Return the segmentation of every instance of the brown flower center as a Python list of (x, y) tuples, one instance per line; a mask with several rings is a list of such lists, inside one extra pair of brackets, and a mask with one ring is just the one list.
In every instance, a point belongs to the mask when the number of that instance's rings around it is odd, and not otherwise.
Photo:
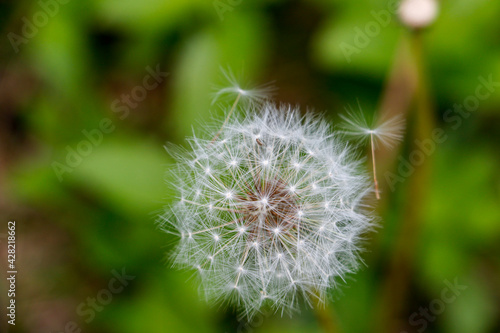
[(297, 227), (299, 207), (296, 194), (292, 192), (285, 182), (279, 179), (268, 180), (256, 177), (254, 184), (246, 184), (245, 195), (240, 196), (238, 200), (242, 207), (245, 223), (254, 234), (259, 229), (264, 228), (268, 230), (275, 230), (281, 232), (286, 232), (293, 228)]

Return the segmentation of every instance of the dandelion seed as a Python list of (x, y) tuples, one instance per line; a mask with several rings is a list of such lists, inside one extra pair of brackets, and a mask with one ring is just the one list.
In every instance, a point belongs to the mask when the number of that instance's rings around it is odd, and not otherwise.
[(371, 122), (367, 120), (358, 102), (359, 111), (354, 111), (352, 108), (347, 110), (347, 115), (340, 115), (344, 122), (340, 124), (340, 133), (344, 134), (348, 137), (361, 142), (372, 141), (376, 147), (380, 144), (389, 148), (402, 139), (405, 126), (405, 120), (399, 115), (393, 117), (388, 119), (378, 119), (374, 118)]
[(386, 120), (373, 120), (370, 126), (363, 113), (358, 100), (359, 111), (348, 110), (347, 115), (340, 115), (344, 122), (340, 126), (342, 130), (340, 132), (353, 139), (362, 142), (370, 141), (372, 163), (375, 191), (377, 199), (380, 199), (380, 194), (376, 172), (375, 149), (379, 144), (387, 147), (391, 147), (397, 142), (402, 140), (404, 128), (404, 119), (398, 115)]
[(275, 88), (272, 84), (261, 85), (250, 89), (242, 89), (231, 69), (225, 70), (221, 68), (221, 71), (229, 85), (227, 87), (219, 88), (214, 95), (213, 104), (222, 96), (227, 94), (236, 96), (233, 104), (220, 130), (215, 135), (210, 143), (213, 143), (219, 136), (224, 127), (227, 123), (237, 106), (239, 101), (242, 99), (252, 105), (261, 103), (269, 98), (272, 94)]
[(213, 104), (221, 97), (225, 95), (236, 96), (240, 96), (240, 98), (245, 100), (253, 104), (262, 102), (266, 100), (271, 97), (276, 89), (272, 83), (267, 84), (253, 87), (251, 87), (251, 84), (244, 84), (244, 86), (248, 88), (243, 88), (241, 82), (237, 78), (233, 71), (226, 69), (220, 68), (227, 85), (223, 87), (216, 87), (212, 104)]

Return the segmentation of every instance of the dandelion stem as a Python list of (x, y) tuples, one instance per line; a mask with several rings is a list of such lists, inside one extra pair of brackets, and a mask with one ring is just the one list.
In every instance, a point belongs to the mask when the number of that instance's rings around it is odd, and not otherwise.
[[(396, 330), (399, 326), (399, 318), (406, 310), (408, 293), (415, 265), (416, 251), (420, 235), (421, 224), (423, 220), (421, 207), (425, 207), (428, 194), (430, 163), (428, 156), (420, 165), (414, 165), (414, 171), (409, 180), (406, 198), (407, 203), (401, 225), (394, 246), (393, 253), (383, 287), (381, 289), (383, 294), (380, 298), (382, 313), (379, 317), (380, 322), (378, 324), (379, 330), (385, 332)], [(427, 77), (426, 56), (425, 58), (422, 30), (412, 31), (410, 38), (413, 63), (415, 67), (416, 82), (417, 84), (412, 109), (414, 120), (414, 128), (413, 135), (416, 143), (432, 136), (432, 130), (435, 126), (433, 116), (434, 106), (432, 102), (429, 82)], [(417, 150), (419, 146), (413, 146), (412, 149)]]
[(372, 160), (373, 170), (373, 174), (375, 189), (376, 197), (379, 201), (380, 197), (379, 189), (376, 172), (375, 153), (373, 135), (373, 133), (370, 133), (371, 149)]
[(232, 107), (219, 131), (218, 131), (214, 137), (211, 141), (212, 144), (220, 135), (220, 134), (230, 118), (236, 107), (238, 103), (241, 96), (241, 93), (239, 93), (236, 98), (234, 103), (233, 103)]

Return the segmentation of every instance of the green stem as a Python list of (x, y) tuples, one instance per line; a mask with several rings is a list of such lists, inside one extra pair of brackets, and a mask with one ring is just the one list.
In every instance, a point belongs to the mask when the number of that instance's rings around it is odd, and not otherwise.
[[(404, 210), (401, 226), (393, 250), (393, 254), (383, 288), (382, 307), (381, 326), (383, 331), (394, 331), (398, 329), (397, 321), (405, 311), (406, 302), (414, 265), (415, 251), (418, 241), (421, 222), (426, 201), (429, 176), (429, 156), (425, 156), (423, 160), (417, 165), (413, 165), (414, 171), (409, 180), (406, 199), (407, 204)], [(415, 65), (417, 86), (414, 101), (414, 113), (410, 116), (413, 120), (413, 142), (421, 142), (430, 137), (434, 126), (433, 117), (433, 108), (430, 96), (430, 91), (426, 74), (425, 59), (423, 50), (422, 31), (413, 31), (410, 39), (412, 50), (413, 60)], [(410, 153), (419, 149), (415, 144), (410, 147)]]

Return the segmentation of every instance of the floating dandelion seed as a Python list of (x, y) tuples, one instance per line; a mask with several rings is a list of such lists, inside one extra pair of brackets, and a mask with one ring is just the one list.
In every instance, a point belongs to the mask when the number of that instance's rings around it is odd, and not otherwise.
[(346, 115), (340, 115), (344, 122), (340, 125), (341, 129), (340, 133), (342, 133), (351, 138), (360, 142), (370, 141), (374, 181), (376, 197), (380, 200), (380, 195), (376, 173), (375, 148), (380, 144), (386, 147), (391, 147), (397, 142), (402, 140), (405, 123), (403, 118), (398, 115), (388, 119), (373, 119), (370, 125), (363, 113), (358, 101), (359, 111), (348, 110)]
[[(220, 130), (215, 135), (212, 140), (212, 142), (218, 138), (222, 130), (229, 120), (230, 119), (240, 100), (248, 103), (249, 106), (259, 105), (270, 97), (276, 89), (271, 83), (270, 83), (255, 87), (246, 89), (242, 88), (234, 74), (230, 69), (225, 70), (221, 68), (221, 72), (229, 84), (228, 86), (217, 89), (212, 102), (213, 105), (221, 96), (226, 95), (235, 96), (234, 102), (230, 110), (227, 114), (226, 118)], [(257, 136), (257, 142), (262, 143)]]
[(346, 143), (332, 132), (331, 126), (311, 114), (301, 116), (298, 109), (265, 103), (242, 114), (226, 118), (216, 138), (201, 139), (196, 137), (189, 139), (191, 150), (174, 155), (178, 161), (175, 185), (178, 199), (160, 219), (165, 231), (181, 236), (173, 257), (174, 265), (196, 269), (201, 279), (201, 284), (207, 299), (213, 301), (228, 301), (242, 310), (249, 318), (264, 307), (269, 307), (282, 313), (296, 310), (300, 297), (310, 303), (312, 299), (324, 300), (328, 288), (333, 286), (337, 277), (342, 278), (357, 268), (359, 239), (372, 225), (373, 217), (363, 202), (371, 187), (360, 162)]
[(228, 83), (228, 85), (224, 87), (217, 87), (213, 97), (212, 104), (213, 104), (220, 98), (225, 95), (229, 95), (231, 97), (236, 97), (235, 105), (236, 103), (237, 105), (240, 100), (249, 102), (251, 104), (257, 104), (262, 102), (268, 99), (273, 93), (276, 89), (272, 83), (272, 82), (262, 85), (250, 88), (245, 87), (251, 85), (241, 85), (233, 72), (229, 69), (225, 70), (221, 68), (221, 71), (225, 79)]

